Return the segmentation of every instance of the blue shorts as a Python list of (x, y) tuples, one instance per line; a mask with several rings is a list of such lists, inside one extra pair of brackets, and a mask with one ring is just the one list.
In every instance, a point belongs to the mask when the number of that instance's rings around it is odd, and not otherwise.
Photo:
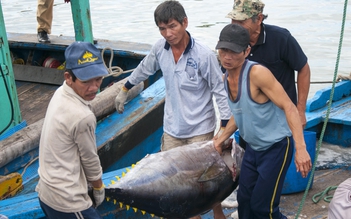
[(76, 212), (68, 213), (57, 211), (50, 207), (44, 203), (39, 199), (40, 205), (44, 213), (48, 219), (93, 219), (102, 219), (102, 218), (99, 214), (95, 208), (91, 207), (85, 210), (80, 212)]
[(249, 144), (246, 144), (246, 149), (243, 160), (239, 180), (239, 187), (237, 195), (238, 205), (239, 203), (238, 210), (239, 218), (244, 219), (254, 219), (258, 218), (263, 219), (282, 219), (286, 218), (279, 210), (279, 205), (281, 193), (287, 171), (292, 159), (294, 143), (292, 137), (286, 137), (273, 145), (265, 151), (254, 151)]

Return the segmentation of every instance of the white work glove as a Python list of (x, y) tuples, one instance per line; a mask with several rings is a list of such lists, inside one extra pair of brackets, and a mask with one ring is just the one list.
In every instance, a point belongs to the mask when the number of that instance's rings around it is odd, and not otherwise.
[(93, 195), (95, 202), (95, 207), (97, 207), (104, 201), (105, 197), (105, 189), (104, 184), (102, 187), (98, 188), (93, 188)]
[(115, 107), (117, 112), (119, 113), (123, 113), (124, 109), (124, 105), (127, 99), (128, 89), (123, 86), (122, 87), (119, 93), (115, 99)]

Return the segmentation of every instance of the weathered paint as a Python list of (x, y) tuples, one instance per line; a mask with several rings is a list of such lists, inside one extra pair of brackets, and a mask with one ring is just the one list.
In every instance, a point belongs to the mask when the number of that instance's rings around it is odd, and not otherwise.
[[(327, 142), (331, 144), (340, 145), (346, 147), (351, 147), (351, 81), (343, 81), (336, 84), (333, 97), (328, 121), (323, 141)], [(305, 129), (311, 131), (315, 131), (319, 137), (323, 124), (326, 119), (326, 115), (328, 107), (328, 102), (330, 98), (331, 90), (331, 86), (317, 91), (314, 97), (307, 101), (306, 113), (307, 123)]]
[(93, 35), (91, 19), (90, 10), (90, 5), (89, 1), (85, 0), (75, 0), (70, 2), (71, 6), (72, 16), (74, 24), (75, 36), (76, 41), (84, 41), (93, 43)]
[[(27, 62), (30, 60), (32, 65), (37, 65), (44, 56), (49, 54), (64, 63), (64, 54), (65, 48), (75, 40), (71, 37), (59, 37), (51, 36), (52, 43), (48, 44), (42, 44), (37, 42), (37, 38), (35, 34), (28, 34), (8, 33), (10, 41), (10, 49)], [(126, 70), (132, 69), (136, 67), (142, 59), (148, 52), (151, 46), (147, 44), (103, 40), (99, 40), (96, 46), (102, 50), (107, 47), (110, 48), (104, 53), (105, 61), (107, 64), (112, 53), (114, 56), (112, 66), (119, 66)], [(150, 97), (146, 99), (142, 99), (138, 105), (141, 108), (133, 108), (128, 117), (129, 123), (141, 114), (149, 112), (143, 112), (143, 110), (151, 110), (158, 109), (157, 113), (153, 113), (153, 117), (157, 123), (153, 125), (155, 128), (148, 130), (145, 126), (135, 122), (136, 124), (132, 127), (137, 127), (144, 126), (145, 131), (143, 131), (144, 135), (141, 137), (133, 140), (138, 143), (151, 131), (155, 130), (162, 125), (163, 109), (163, 102), (156, 104), (161, 99), (157, 98), (150, 102)], [(12, 164), (2, 168), (4, 156), (0, 156), (0, 174), (7, 174), (14, 171), (22, 165), (28, 162), (28, 159), (34, 158), (25, 154), (38, 146), (39, 133), (36, 138), (32, 135), (23, 135), (29, 137), (30, 147), (25, 150), (21, 150), (15, 158), (11, 158), (13, 166)], [(147, 93), (147, 87), (157, 81), (162, 75), (160, 71), (145, 81), (145, 93)], [(116, 80), (120, 80), (128, 76), (128, 74), (123, 74), (117, 78), (113, 77), (105, 78), (103, 82), (104, 86), (109, 85)], [(142, 107), (148, 104), (147, 102), (154, 104), (153, 109)], [(99, 148), (106, 146), (106, 151), (108, 151), (108, 147), (113, 147), (113, 144), (106, 144), (102, 147), (99, 143)], [(5, 141), (0, 141), (0, 147), (3, 148), (2, 143)], [(39, 66), (30, 66), (33, 67), (47, 69)], [(128, 113), (124, 113), (121, 117), (125, 117)], [(122, 153), (123, 154), (129, 150), (125, 149)], [(23, 131), (27, 132), (27, 126)], [(139, 104), (143, 102), (146, 104)], [(109, 101), (113, 104), (113, 101)], [(20, 158), (16, 157), (23, 156)]]
[[(165, 91), (163, 78), (160, 79), (146, 89), (136, 98), (129, 102), (129, 104), (125, 105), (125, 109), (123, 114), (113, 113), (101, 121), (98, 125), (96, 130), (98, 151), (103, 169), (107, 168), (122, 157), (136, 145), (140, 143), (162, 126), (163, 122), (164, 105)], [(114, 157), (110, 155), (114, 153)]]
[(15, 84), (15, 80), (12, 65), (12, 63), (5, 26), (4, 18), (3, 17), (1, 3), (0, 4), (0, 65), (0, 97), (1, 101), (0, 110), (0, 135), (1, 135), (11, 128), (21, 123), (22, 119), (20, 111), (17, 93)]

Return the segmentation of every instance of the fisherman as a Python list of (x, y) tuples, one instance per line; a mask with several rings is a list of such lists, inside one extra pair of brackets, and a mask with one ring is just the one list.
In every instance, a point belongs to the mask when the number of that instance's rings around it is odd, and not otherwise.
[(251, 49), (249, 32), (243, 26), (236, 24), (229, 24), (222, 29), (217, 46), (221, 65), (226, 69), (224, 82), (227, 92), (227, 99), (233, 115), (230, 119), (221, 136), (213, 138), (216, 150), (221, 154), (223, 142), (239, 128), (242, 137), (247, 142), (239, 179), (239, 187), (237, 195), (239, 219), (258, 218), (262, 219), (269, 218), (277, 219), (286, 218), (279, 210), (280, 197), (285, 177), (293, 155), (293, 146), (295, 146), (295, 161), (296, 168), (305, 179), (312, 166), (310, 157), (306, 149), (302, 127), (297, 108), (288, 96), (281, 85), (267, 68), (247, 59)]
[[(239, 24), (246, 28), (249, 31), (251, 50), (246, 59), (257, 62), (268, 68), (282, 85), (284, 89), (292, 101), (297, 107), (302, 125), (304, 128), (306, 124), (306, 115), (305, 117), (306, 103), (310, 86), (310, 68), (305, 54), (299, 44), (287, 29), (272, 25), (264, 24), (263, 21), (269, 16), (262, 13), (265, 5), (261, 0), (242, 0), (240, 1), (234, 1), (233, 9), (226, 17), (231, 19), (231, 23)], [(239, 142), (242, 147), (245, 148), (245, 143), (241, 137)], [(295, 84), (295, 70), (297, 73), (297, 91)]]
[(97, 152), (95, 134), (96, 122), (96, 118), (94, 114), (91, 110), (90, 102), (95, 98), (103, 79), (108, 73), (103, 62), (100, 52), (94, 45), (88, 42), (74, 42), (65, 50), (66, 69), (64, 73), (65, 82), (57, 89), (52, 98), (47, 109), (39, 144), (39, 167), (38, 171), (40, 179), (36, 188), (38, 195), (40, 205), (47, 218), (52, 219), (86, 218), (93, 219), (101, 218), (99, 214), (93, 206), (93, 203), (88, 194), (88, 186), (87, 181), (93, 186), (93, 196), (95, 200), (96, 206), (100, 205), (103, 201), (105, 197), (105, 192), (102, 180), (102, 169)]
[[(227, 101), (222, 78), (222, 74), (215, 53), (197, 40), (192, 37), (186, 29), (188, 26), (188, 19), (183, 7), (178, 1), (171, 1), (162, 2), (154, 12), (154, 16), (155, 22), (163, 38), (154, 44), (150, 52), (132, 73), (116, 98), (116, 109), (119, 113), (123, 112), (128, 90), (137, 84), (146, 79), (157, 71), (162, 70), (165, 83), (166, 93), (164, 115), (164, 131), (161, 142), (161, 150), (163, 151), (191, 143), (209, 140), (213, 138), (216, 125), (216, 115), (212, 97), (215, 97), (219, 110), (222, 130), (226, 125), (231, 115)], [(214, 208), (214, 219), (224, 219), (225, 217), (220, 204)], [(201, 218), (199, 215), (193, 218)]]

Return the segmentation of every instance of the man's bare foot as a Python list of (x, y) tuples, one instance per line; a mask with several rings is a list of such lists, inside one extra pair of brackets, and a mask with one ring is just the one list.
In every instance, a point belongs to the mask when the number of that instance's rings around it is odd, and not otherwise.
[(192, 217), (189, 219), (201, 219), (201, 216), (199, 214), (198, 216)]

